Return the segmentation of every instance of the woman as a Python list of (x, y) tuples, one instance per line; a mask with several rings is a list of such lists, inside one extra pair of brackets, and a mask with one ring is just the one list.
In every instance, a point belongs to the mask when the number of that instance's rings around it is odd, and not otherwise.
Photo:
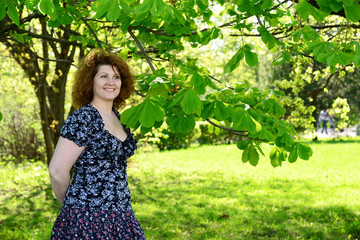
[[(49, 166), (51, 185), (56, 196), (62, 205), (62, 209), (55, 222), (52, 230), (51, 239), (145, 239), (143, 231), (132, 210), (126, 170), (127, 164), (126, 159), (133, 155), (137, 142), (127, 128), (120, 123), (120, 115), (116, 109), (125, 104), (125, 100), (134, 92), (134, 79), (127, 64), (117, 56), (99, 49), (95, 49), (81, 62), (76, 74), (72, 94), (74, 107), (81, 107), (68, 117), (61, 129), (61, 134)], [(70, 171), (72, 167), (74, 171), (70, 185)]]

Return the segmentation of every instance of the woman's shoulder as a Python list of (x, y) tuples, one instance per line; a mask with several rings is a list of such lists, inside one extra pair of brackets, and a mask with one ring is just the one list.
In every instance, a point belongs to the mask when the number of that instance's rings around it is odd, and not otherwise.
[(69, 124), (70, 125), (74, 124), (75, 123), (80, 126), (89, 126), (96, 122), (97, 117), (96, 112), (93, 107), (89, 104), (86, 105), (76, 110), (71, 114), (69, 115), (64, 124), (65, 125)]
[(88, 104), (76, 110), (71, 114), (70, 113), (69, 118), (79, 118), (84, 120), (84, 118), (89, 118), (87, 119), (93, 118), (96, 114), (93, 108), (90, 104)]

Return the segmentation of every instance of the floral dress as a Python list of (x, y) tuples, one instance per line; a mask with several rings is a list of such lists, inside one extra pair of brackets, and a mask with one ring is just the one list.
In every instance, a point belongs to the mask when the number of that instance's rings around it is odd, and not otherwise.
[[(81, 154), (73, 166), (73, 173), (72, 180), (65, 197), (63, 206), (54, 224), (50, 239), (145, 239), (143, 231), (138, 221), (134, 215), (131, 205), (131, 197), (128, 185), (127, 172), (127, 159), (134, 154), (137, 142), (128, 128), (125, 128), (127, 135), (126, 140), (122, 141), (117, 138), (104, 128), (104, 124), (100, 113), (90, 103), (73, 113), (65, 122), (61, 129), (61, 136), (74, 142), (79, 146), (85, 146), (85, 150)], [(120, 115), (114, 108), (113, 111), (120, 120)]]

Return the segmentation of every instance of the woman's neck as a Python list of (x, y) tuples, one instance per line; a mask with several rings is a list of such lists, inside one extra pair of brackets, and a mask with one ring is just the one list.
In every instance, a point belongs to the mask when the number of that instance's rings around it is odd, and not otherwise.
[(105, 115), (110, 115), (112, 114), (113, 102), (106, 102), (100, 101), (102, 102), (95, 100), (97, 99), (93, 99), (91, 102), (91, 105), (96, 108), (99, 112)]

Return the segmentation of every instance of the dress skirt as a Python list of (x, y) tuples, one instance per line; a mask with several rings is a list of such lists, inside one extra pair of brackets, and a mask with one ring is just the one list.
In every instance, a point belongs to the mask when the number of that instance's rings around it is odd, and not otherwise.
[(67, 207), (63, 207), (54, 224), (51, 235), (51, 240), (62, 240), (66, 239), (79, 240), (95, 239), (108, 240), (116, 239), (120, 240), (124, 239), (125, 240), (129, 239), (140, 240), (146, 239), (144, 233), (132, 210), (124, 213), (124, 212), (116, 210), (105, 210), (83, 209), (75, 209)]

